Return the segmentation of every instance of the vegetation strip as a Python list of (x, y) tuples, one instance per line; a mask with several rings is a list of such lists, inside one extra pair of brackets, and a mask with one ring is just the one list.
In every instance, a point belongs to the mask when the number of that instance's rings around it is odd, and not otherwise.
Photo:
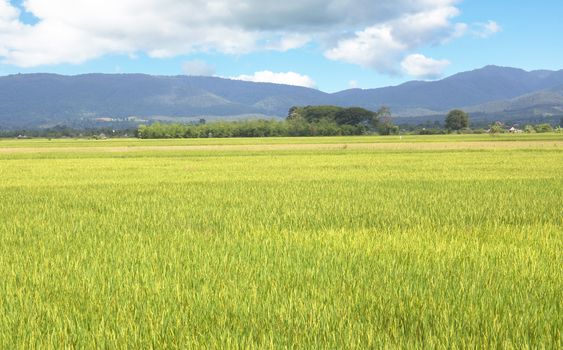
[(26, 147), (10, 148), (0, 148), (0, 153), (44, 153), (63, 152), (67, 153), (74, 152), (118, 152), (153, 151), (262, 151), (289, 150), (326, 150), (351, 149), (397, 150), (444, 150), (467, 149), (508, 149), (531, 148), (559, 148), (563, 147), (563, 141), (555, 141), (499, 142), (481, 142), (437, 142), (425, 143), (421, 142), (416, 144), (406, 143), (366, 143), (334, 144), (272, 144), (250, 145), (205, 145), (175, 146), (160, 146), (156, 145), (146, 146), (110, 147), (79, 147), (51, 148), (47, 147), (43, 148)]

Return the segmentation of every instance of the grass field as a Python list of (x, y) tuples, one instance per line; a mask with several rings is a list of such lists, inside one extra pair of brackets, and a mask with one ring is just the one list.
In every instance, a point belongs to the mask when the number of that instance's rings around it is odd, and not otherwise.
[(190, 140), (0, 140), (0, 349), (98, 348), (534, 348), (561, 349), (563, 321), (563, 135), (504, 136), (383, 137)]
[(228, 145), (251, 145), (332, 144), (353, 144), (418, 143), (481, 142), (516, 141), (520, 142), (527, 141), (563, 141), (563, 135), (555, 133), (538, 133), (536, 134), (503, 134), (492, 136), (488, 134), (472, 135), (457, 134), (447, 135), (425, 135), (421, 136), (415, 135), (393, 136), (359, 136), (347, 137), (343, 136), (329, 137), (290, 137), (244, 138), (160, 139), (150, 139), (144, 140), (133, 138), (121, 138), (101, 140), (77, 139), (31, 139), (27, 140), (5, 139), (0, 139), (0, 148), (76, 148), (109, 147), (129, 147), (172, 146), (176, 147), (181, 146)]

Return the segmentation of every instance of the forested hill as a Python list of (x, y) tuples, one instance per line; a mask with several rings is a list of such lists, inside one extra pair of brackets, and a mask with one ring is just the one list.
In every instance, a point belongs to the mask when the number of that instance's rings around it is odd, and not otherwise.
[(353, 89), (331, 94), (310, 88), (264, 83), (256, 83), (212, 77), (166, 76), (154, 76), (138, 74), (92, 74), (73, 76), (65, 76), (50, 74), (22, 74), (0, 77), (0, 128), (29, 127), (43, 127), (61, 124), (78, 126), (111, 120), (124, 121), (127, 117), (131, 123), (141, 120), (186, 121), (197, 118), (208, 118), (285, 117), (291, 106), (320, 105), (355, 106), (376, 110), (382, 106), (390, 107), (394, 115), (414, 117), (438, 115), (454, 108), (464, 108), (482, 116), (498, 119), (508, 118), (512, 115), (523, 115), (538, 116), (563, 114), (563, 71), (528, 71), (512, 68), (488, 66), (481, 69), (462, 73), (437, 81), (429, 82), (415, 81), (392, 87), (365, 90)]

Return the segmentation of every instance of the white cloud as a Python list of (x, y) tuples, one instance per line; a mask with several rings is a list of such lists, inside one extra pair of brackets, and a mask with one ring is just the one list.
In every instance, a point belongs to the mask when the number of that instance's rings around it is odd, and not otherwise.
[(20, 12), (17, 8), (13, 7), (9, 2), (10, 1), (4, 0), (6, 1), (0, 1), (0, 24), (18, 19)]
[(446, 38), (443, 43), (446, 43), (453, 39), (456, 39), (464, 36), (467, 34), (469, 27), (466, 23), (456, 23), (454, 27), (454, 29), (450, 37)]
[(443, 73), (444, 69), (451, 63), (447, 60), (436, 60), (425, 56), (421, 54), (413, 54), (408, 56), (402, 61), (401, 65), (403, 69), (408, 75), (413, 76), (418, 78), (429, 79), (440, 77)]
[(406, 16), (399, 19), (372, 26), (357, 32), (353, 37), (340, 40), (334, 48), (327, 50), (325, 54), (329, 59), (343, 61), (375, 69), (381, 72), (399, 74), (397, 64), (408, 52), (424, 45), (439, 43), (457, 33), (461, 28), (452, 24), (449, 20), (458, 15), (458, 10), (454, 7), (442, 7), (437, 9)]
[[(312, 41), (324, 48), (329, 58), (370, 67), (382, 72), (399, 72), (398, 62), (418, 47), (440, 43), (461, 29), (453, 20), (458, 13), (456, 6), (459, 0), (287, 0), (147, 0), (27, 0), (23, 2), (26, 11), (37, 19), (37, 23), (28, 25), (19, 20), (20, 11), (7, 0), (0, 0), (0, 62), (26, 67), (64, 63), (79, 63), (109, 54), (137, 55), (144, 54), (157, 58), (170, 57), (198, 52), (217, 52), (229, 54), (242, 54), (258, 50), (276, 50), (285, 51), (301, 47)], [(495, 30), (489, 22), (488, 31)]]
[(354, 89), (358, 88), (359, 86), (359, 84), (357, 80), (350, 80), (348, 83), (349, 88)]
[(473, 34), (478, 37), (485, 38), (487, 38), (502, 31), (502, 28), (497, 22), (490, 20), (486, 23), (475, 23), (474, 26)]
[(271, 44), (267, 45), (268, 49), (280, 51), (286, 51), (303, 47), (311, 41), (311, 37), (309, 35), (299, 34), (290, 34), (282, 37), (278, 40)]
[(235, 77), (231, 77), (231, 79), (238, 80), (248, 81), (253, 82), (259, 82), (281, 84), (300, 86), (304, 87), (315, 88), (316, 84), (314, 80), (307, 75), (303, 75), (293, 72), (277, 73), (270, 71), (260, 71), (250, 75), (242, 75)]
[(371, 27), (357, 33), (354, 38), (347, 39), (340, 41), (336, 47), (326, 51), (325, 55), (329, 59), (351, 63), (373, 68), (381, 71), (390, 72), (394, 72), (395, 70), (397, 56), (408, 49), (405, 45), (394, 39), (391, 28), (384, 26), (379, 26), (375, 27)]
[(204, 61), (200, 60), (193, 60), (191, 61), (187, 61), (182, 64), (182, 70), (184, 74), (192, 76), (211, 76), (215, 75), (215, 68)]

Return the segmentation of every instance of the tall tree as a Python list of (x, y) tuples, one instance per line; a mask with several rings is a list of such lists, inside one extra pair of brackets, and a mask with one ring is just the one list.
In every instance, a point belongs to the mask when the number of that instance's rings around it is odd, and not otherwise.
[(456, 109), (449, 112), (445, 120), (445, 125), (446, 129), (451, 130), (460, 130), (469, 127), (469, 117), (467, 113), (458, 109)]

